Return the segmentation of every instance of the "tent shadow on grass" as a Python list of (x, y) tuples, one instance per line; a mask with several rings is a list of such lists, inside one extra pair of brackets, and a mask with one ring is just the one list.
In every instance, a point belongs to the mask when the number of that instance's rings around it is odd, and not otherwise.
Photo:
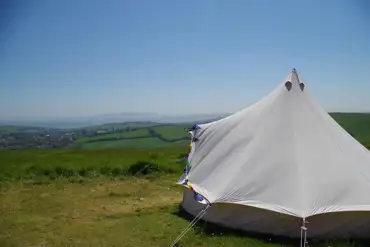
[[(233, 229), (219, 225), (201, 220), (200, 219), (193, 228), (196, 234), (202, 235), (217, 236), (221, 235), (226, 236), (232, 236), (244, 238), (253, 238), (259, 241), (267, 243), (280, 243), (286, 245), (293, 246), (297, 243), (297, 239), (295, 239), (284, 237), (278, 237), (267, 235), (268, 234), (252, 233)], [(176, 211), (172, 213), (177, 216), (187, 220), (190, 223), (194, 218), (194, 216), (190, 214), (180, 205)], [(298, 242), (299, 244), (299, 239)]]
[[(245, 231), (237, 230), (221, 226), (213, 223), (207, 222), (203, 220), (199, 220), (195, 226), (193, 227), (195, 234), (213, 236), (231, 236), (243, 238), (249, 238), (254, 239), (261, 242), (275, 244), (280, 244), (283, 246), (299, 246), (299, 239), (295, 239), (281, 236), (273, 236), (266, 234), (246, 232)], [(345, 240), (319, 240), (309, 239), (309, 246), (321, 247), (334, 246), (332, 247), (339, 246), (364, 247), (370, 247), (370, 235), (369, 239), (363, 240), (364, 239), (358, 240), (349, 239)], [(184, 208), (180, 205), (176, 211), (173, 214), (186, 220), (190, 222), (195, 218), (193, 216), (183, 209)]]

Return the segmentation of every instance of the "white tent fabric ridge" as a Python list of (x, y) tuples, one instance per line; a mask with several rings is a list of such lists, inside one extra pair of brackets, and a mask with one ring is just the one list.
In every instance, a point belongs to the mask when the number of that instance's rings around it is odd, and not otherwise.
[[(178, 184), (189, 185), (213, 206), (206, 220), (241, 229), (300, 237), (292, 226), (303, 219), (310, 221), (310, 236), (338, 235), (339, 236), (370, 235), (370, 197), (367, 196), (370, 190), (370, 152), (349, 134), (311, 97), (308, 87), (300, 80), (297, 72), (294, 68), (291, 73), (273, 90), (265, 97), (244, 109), (223, 119), (201, 125), (191, 131), (192, 140), (196, 137), (196, 142), (191, 141), (191, 148), (187, 159), (191, 167), (187, 173), (181, 177)], [(200, 209), (197, 201), (185, 190), (182, 204), (184, 209), (195, 216)], [(268, 222), (275, 220), (287, 224), (284, 230), (276, 229)], [(246, 224), (256, 216), (257, 211), (262, 225)], [(326, 221), (320, 225), (315, 220), (322, 218)], [(346, 222), (346, 226), (340, 225), (339, 218)], [(357, 216), (361, 212), (369, 212), (368, 215)], [(292, 222), (284, 222), (285, 218)]]

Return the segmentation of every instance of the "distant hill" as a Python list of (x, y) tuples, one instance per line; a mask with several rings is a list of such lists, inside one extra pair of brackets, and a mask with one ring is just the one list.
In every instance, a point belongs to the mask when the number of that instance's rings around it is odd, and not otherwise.
[[(135, 125), (144, 125), (177, 124), (200, 124), (215, 121), (223, 118), (231, 114), (201, 114), (173, 116), (145, 113), (122, 113), (118, 114), (107, 114), (84, 119), (83, 118), (79, 119), (50, 120), (46, 121), (0, 121), (0, 132), (6, 132), (18, 130), (24, 131), (25, 130), (31, 131), (37, 129), (43, 128), (50, 129), (66, 129), (89, 128), (100, 128), (110, 126), (126, 124)], [(347, 127), (351, 128), (359, 122), (361, 122), (361, 128), (370, 128), (370, 113), (344, 113), (334, 112), (329, 114), (337, 121), (346, 128)]]
[(48, 128), (60, 128), (65, 129), (80, 128), (89, 126), (100, 125), (109, 123), (142, 122), (150, 122), (159, 124), (166, 123), (192, 123), (207, 122), (215, 119), (219, 119), (230, 114), (204, 114), (182, 115), (174, 116), (176, 115), (163, 115), (152, 113), (120, 113), (116, 114), (107, 114), (84, 118), (55, 119), (43, 120), (27, 120), (0, 121), (0, 125), (15, 126), (34, 126)]
[[(0, 126), (0, 148), (24, 149), (31, 148), (85, 148), (89, 149), (110, 148), (121, 148), (125, 147), (132, 148), (145, 148), (179, 146), (187, 146), (189, 141), (187, 129), (196, 124), (200, 124), (217, 120), (222, 117), (215, 117), (206, 119), (185, 121), (184, 117), (184, 122), (172, 123), (161, 123), (148, 121), (107, 123), (103, 124), (84, 126), (80, 128), (63, 129), (23, 126)], [(366, 113), (331, 113), (331, 116), (348, 132), (365, 146), (370, 149), (370, 114)]]

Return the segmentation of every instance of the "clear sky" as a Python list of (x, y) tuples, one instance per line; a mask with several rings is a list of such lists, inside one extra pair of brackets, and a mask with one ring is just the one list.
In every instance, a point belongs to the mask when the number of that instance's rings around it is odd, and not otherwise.
[(89, 116), (98, 114), (128, 112), (149, 112), (172, 114), (234, 112), (247, 106), (269, 92), (280, 83), (293, 67), (297, 69), (313, 96), (329, 111), (370, 111), (370, 3), (358, 0), (242, 0), (238, 1), (228, 0), (111, 0), (107, 1), (83, 0), (63, 0), (7, 1), (3, 0), (0, 12), (0, 120), (39, 118)]

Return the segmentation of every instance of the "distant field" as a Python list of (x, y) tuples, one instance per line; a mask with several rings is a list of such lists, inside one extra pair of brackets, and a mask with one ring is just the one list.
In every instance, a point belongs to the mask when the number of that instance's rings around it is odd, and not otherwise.
[(149, 137), (145, 138), (137, 139), (126, 140), (108, 141), (89, 143), (84, 143), (80, 146), (83, 148), (91, 149), (112, 148), (154, 148), (159, 147), (180, 146), (184, 146), (188, 145), (188, 143), (184, 141), (172, 142), (166, 142), (154, 137)]
[(146, 128), (142, 128), (144, 129), (137, 129), (137, 130), (120, 133), (106, 134), (101, 135), (92, 137), (78, 137), (77, 139), (77, 143), (82, 143), (86, 142), (93, 141), (108, 139), (112, 138), (113, 139), (124, 138), (141, 137), (145, 136), (148, 137), (149, 135), (148, 129)]
[[(113, 123), (98, 125), (87, 126), (83, 128), (72, 128), (68, 130), (75, 131), (80, 129), (93, 130), (105, 129), (118, 128), (124, 128), (122, 129), (131, 128), (137, 128), (154, 126), (159, 125), (155, 123), (139, 122), (130, 123), (132, 122), (128, 123)], [(4, 125), (0, 125), (0, 134), (4, 134), (8, 133), (17, 132), (28, 130), (28, 131), (31, 130), (38, 131), (46, 128), (35, 126), (20, 126)], [(49, 128), (51, 130), (61, 130), (63, 129)]]
[(43, 129), (39, 127), (35, 127), (19, 126), (1, 126), (0, 124), (0, 135), (3, 134), (11, 133), (15, 132), (24, 131), (34, 130), (38, 130)]
[(157, 126), (150, 128), (152, 129), (157, 133), (163, 136), (164, 138), (169, 139), (173, 139), (186, 138), (190, 136), (185, 128), (186, 127), (191, 127), (189, 126), (178, 126), (174, 125), (176, 126)]
[(78, 137), (75, 144), (72, 145), (72, 148), (75, 147), (92, 149), (109, 148), (121, 148), (125, 147), (132, 148), (149, 148), (158, 147), (179, 146), (183, 146), (188, 145), (188, 134), (186, 128), (191, 126), (179, 125), (158, 125), (160, 126), (141, 127), (137, 129), (130, 131), (120, 133), (106, 134), (102, 134), (97, 136), (91, 137)]
[(113, 123), (98, 125), (90, 126), (86, 126), (86, 129), (93, 130), (103, 129), (118, 128), (125, 128), (129, 127), (134, 128), (148, 127), (157, 125), (156, 123), (138, 122), (136, 123)]
[(8, 133), (17, 131), (18, 127), (14, 126), (0, 126), (0, 134), (4, 133)]

